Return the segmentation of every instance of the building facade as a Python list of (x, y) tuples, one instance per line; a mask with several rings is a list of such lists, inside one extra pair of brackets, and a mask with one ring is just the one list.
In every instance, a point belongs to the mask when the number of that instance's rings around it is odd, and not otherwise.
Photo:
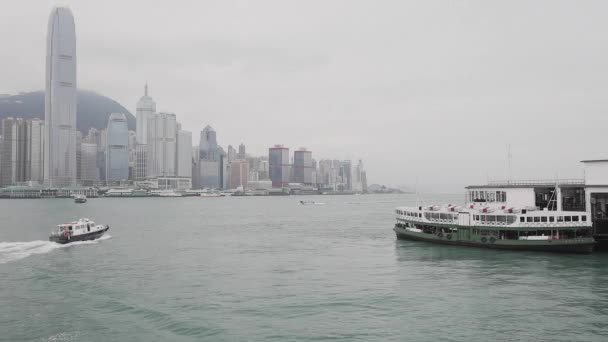
[(106, 132), (107, 136), (106, 163), (106, 183), (123, 182), (129, 179), (129, 152), (128, 154), (129, 135), (126, 116), (121, 113), (112, 113), (109, 118)]
[(269, 170), (270, 178), (273, 187), (283, 187), (288, 185), (290, 180), (289, 149), (284, 147), (281, 145), (276, 145), (273, 147), (269, 148)]
[(75, 185), (77, 173), (76, 166), (76, 125), (77, 105), (76, 101), (77, 81), (77, 68), (75, 27), (74, 20), (71, 10), (66, 7), (57, 7), (52, 10), (49, 18), (47, 36), (46, 63), (45, 112), (44, 179), (46, 185), (54, 187), (70, 186)]
[(234, 160), (230, 165), (230, 170), (229, 187), (230, 189), (243, 188), (243, 189), (247, 187), (249, 176), (249, 163), (245, 160)]
[(312, 152), (305, 149), (301, 149), (294, 152), (294, 161), (293, 166), (294, 182), (309, 185), (313, 185), (313, 173), (314, 169), (313, 167)]
[(176, 168), (177, 176), (180, 177), (192, 178), (192, 132), (180, 130), (177, 135), (177, 147), (176, 157), (177, 155), (176, 164), (177, 162)]

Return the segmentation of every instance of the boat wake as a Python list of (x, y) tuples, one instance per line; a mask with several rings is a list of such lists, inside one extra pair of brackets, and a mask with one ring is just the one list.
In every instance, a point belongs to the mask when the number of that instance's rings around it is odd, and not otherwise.
[(79, 241), (66, 244), (60, 244), (49, 241), (40, 240), (25, 242), (0, 242), (0, 264), (6, 263), (23, 259), (32, 255), (41, 254), (45, 254), (57, 249), (68, 248), (74, 246), (96, 244), (102, 241), (110, 239), (112, 235), (105, 235), (98, 239), (87, 241)]

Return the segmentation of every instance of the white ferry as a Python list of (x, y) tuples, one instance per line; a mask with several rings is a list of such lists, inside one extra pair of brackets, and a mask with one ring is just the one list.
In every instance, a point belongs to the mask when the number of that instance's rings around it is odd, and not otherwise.
[(585, 209), (585, 195), (579, 191), (582, 185), (578, 182), (563, 181), (558, 184), (547, 182), (509, 182), (467, 187), (467, 205), (462, 206), (449, 204), (444, 206), (437, 205), (396, 208), (397, 223), (394, 228), (397, 238), (424, 241), (445, 244), (502, 249), (576, 253), (592, 253), (595, 243), (590, 215)]
[(109, 226), (107, 225), (96, 224), (87, 218), (81, 218), (77, 221), (57, 225), (58, 230), (51, 233), (49, 240), (55, 242), (62, 244), (78, 241), (94, 240), (100, 238), (105, 232), (109, 230)]

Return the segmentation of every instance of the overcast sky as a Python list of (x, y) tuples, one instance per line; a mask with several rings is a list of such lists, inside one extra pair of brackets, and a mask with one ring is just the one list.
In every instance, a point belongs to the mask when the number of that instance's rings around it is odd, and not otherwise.
[[(512, 177), (522, 179), (583, 177), (581, 159), (608, 157), (608, 1), (431, 1), (275, 0), (271, 1), (133, 0), (68, 0), (76, 20), (79, 86), (113, 98), (134, 113), (146, 80), (159, 110), (175, 112), (179, 121), (198, 140), (199, 131), (208, 123), (217, 130), (220, 145), (245, 143), (251, 154), (266, 154), (269, 146), (281, 143), (293, 149), (302, 146), (311, 149), (315, 158), (364, 159), (370, 183), (418, 186), (432, 191), (460, 191), (463, 185), (508, 177), (507, 146), (511, 145)], [(44, 87), (45, 45), (48, 14), (55, 0), (3, 0), (0, 15), (0, 93), (39, 90)]]

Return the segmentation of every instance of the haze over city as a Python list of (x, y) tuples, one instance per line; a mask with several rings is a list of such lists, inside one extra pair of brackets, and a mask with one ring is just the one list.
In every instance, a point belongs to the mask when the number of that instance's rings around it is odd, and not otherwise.
[[(78, 58), (78, 88), (92, 90), (115, 99), (133, 113), (146, 81), (160, 110), (175, 112), (183, 126), (197, 135), (208, 123), (218, 131), (218, 142), (223, 145), (245, 143), (250, 153), (264, 155), (272, 144), (310, 148), (317, 158), (364, 159), (370, 183), (417, 186), (430, 191), (459, 191), (466, 184), (507, 178), (507, 145), (511, 146), (513, 178), (582, 178), (581, 159), (606, 157), (603, 130), (606, 124), (608, 82), (606, 23), (604, 19), (608, 4), (598, 1), (581, 3), (558, 1), (488, 3), (480, 1), (454, 2), (422, 2), (308, 1), (221, 1), (72, 1), (67, 1), (75, 15)], [(51, 6), (65, 1), (8, 0), (0, 16), (0, 39), (8, 43), (0, 56), (0, 94), (44, 89), (46, 23)]]

